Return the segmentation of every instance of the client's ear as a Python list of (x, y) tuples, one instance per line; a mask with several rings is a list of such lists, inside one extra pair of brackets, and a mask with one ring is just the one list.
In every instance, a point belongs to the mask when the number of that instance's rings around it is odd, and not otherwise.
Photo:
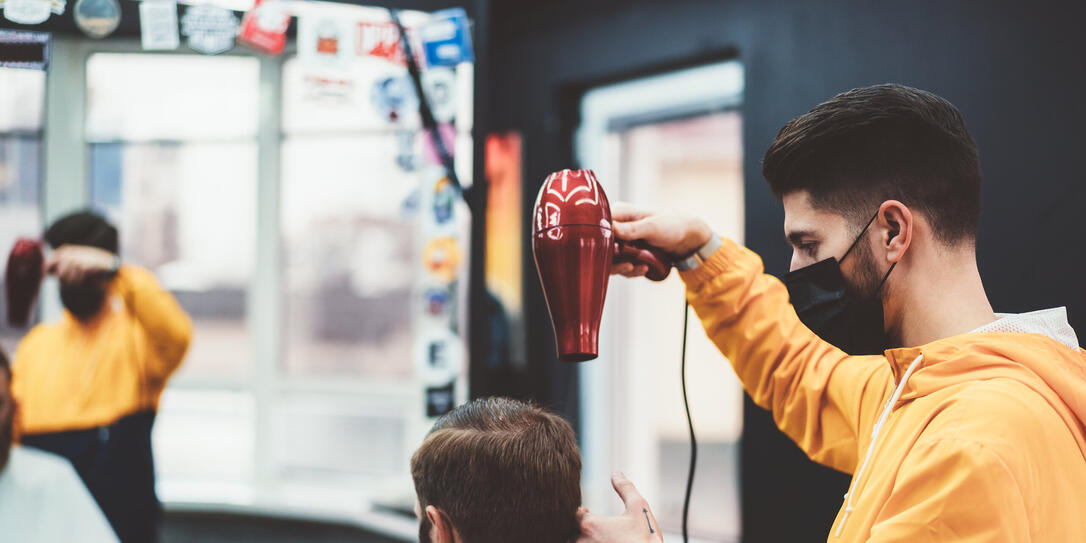
[(447, 515), (441, 510), (432, 505), (428, 505), (424, 511), (431, 525), (431, 543), (459, 543), (459, 538), (451, 521)]

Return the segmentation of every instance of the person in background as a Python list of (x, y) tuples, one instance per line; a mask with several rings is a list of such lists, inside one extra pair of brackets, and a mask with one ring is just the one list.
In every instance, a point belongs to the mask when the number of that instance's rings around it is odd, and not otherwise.
[(541, 408), (506, 398), (483, 398), (459, 407), (439, 418), (411, 460), (410, 466), (417, 496), (416, 511), (420, 521), (419, 543), (567, 543), (577, 536), (577, 516), (581, 499), (580, 487), (581, 459), (574, 431), (564, 419)]
[(77, 541), (89, 543), (115, 543), (117, 538), (109, 524), (68, 461), (54, 455), (14, 444), (16, 433), (15, 425), (18, 409), (11, 392), (11, 370), (5, 353), (0, 349), (0, 533), (5, 541), (17, 541), (21, 543), (52, 543), (60, 541)]
[(192, 323), (173, 297), (159, 286), (150, 271), (119, 263), (117, 230), (101, 217), (90, 212), (78, 212), (56, 221), (45, 233), (45, 241), (54, 249), (46, 262), (48, 272), (58, 277), (64, 313), (59, 322), (39, 325), (31, 330), (18, 346), (13, 366), (13, 390), (21, 409), (22, 443), (66, 457), (81, 477), (123, 543), (157, 541), (162, 512), (155, 492), (151, 442), (151, 431), (160, 397), (168, 379), (181, 363), (192, 336)]

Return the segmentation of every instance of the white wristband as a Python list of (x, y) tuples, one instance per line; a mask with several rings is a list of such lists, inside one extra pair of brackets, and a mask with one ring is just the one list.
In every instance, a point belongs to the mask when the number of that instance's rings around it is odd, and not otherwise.
[(704, 261), (709, 259), (722, 245), (722, 240), (717, 234), (713, 233), (708, 242), (698, 249), (689, 257), (677, 261), (673, 264), (679, 271), (690, 271), (700, 266)]

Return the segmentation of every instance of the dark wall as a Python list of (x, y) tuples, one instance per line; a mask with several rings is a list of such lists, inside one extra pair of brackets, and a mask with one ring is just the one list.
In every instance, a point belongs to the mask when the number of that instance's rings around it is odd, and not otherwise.
[[(1068, 305), (1073, 325), (1086, 332), (1086, 291), (1077, 282), (1086, 263), (1079, 242), (1086, 229), (1077, 212), (1086, 193), (1081, 161), (1084, 140), (1080, 127), (1086, 125), (1086, 72), (1083, 68), (1086, 35), (1079, 30), (1086, 12), (1083, 2), (953, 2), (922, 0), (910, 2), (814, 1), (639, 1), (505, 0), (491, 5), (490, 129), (520, 131), (524, 137), (525, 218), (542, 180), (550, 171), (573, 165), (572, 140), (580, 94), (593, 84), (736, 54), (746, 67), (746, 96), (743, 104), (746, 189), (746, 243), (763, 256), (770, 273), (783, 274), (790, 254), (782, 239), (782, 213), (760, 176), (760, 157), (782, 124), (837, 92), (874, 83), (897, 82), (935, 91), (960, 107), (980, 148), (984, 175), (981, 230), (978, 251), (982, 276), (996, 311), (1014, 312)], [(815, 541), (824, 537), (840, 504), (847, 478), (811, 464), (773, 428), (769, 416), (748, 404), (743, 451), (743, 518), (746, 541)], [(525, 394), (550, 402), (561, 396), (568, 368), (555, 363), (549, 322), (530, 256), (525, 254), (525, 270), (530, 384)]]

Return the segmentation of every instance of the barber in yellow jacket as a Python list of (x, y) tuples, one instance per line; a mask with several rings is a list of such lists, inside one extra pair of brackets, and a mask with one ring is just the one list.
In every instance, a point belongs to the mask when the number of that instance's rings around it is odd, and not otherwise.
[[(644, 240), (677, 256), (689, 299), (710, 338), (733, 365), (749, 394), (814, 461), (854, 475), (827, 540), (833, 542), (1086, 542), (1086, 357), (1061, 308), (1011, 315), (994, 314), (983, 288), (975, 257), (980, 177), (978, 153), (958, 110), (932, 93), (895, 85), (879, 85), (841, 94), (786, 124), (764, 157), (763, 173), (785, 210), (785, 235), (794, 250), (790, 273), (782, 281), (765, 274), (757, 254), (713, 234), (702, 220), (616, 207), (616, 236)], [(614, 484), (628, 507), (626, 516), (600, 517), (581, 511), (582, 543), (658, 541), (648, 529), (641, 509), (649, 507), (629, 482), (619, 477)], [(614, 272), (636, 277), (646, 271), (625, 263)]]
[(57, 276), (65, 312), (59, 322), (37, 325), (19, 344), (13, 366), (13, 391), (20, 407), (21, 443), (68, 457), (123, 543), (157, 541), (161, 509), (155, 493), (151, 443), (151, 431), (160, 397), (167, 381), (181, 363), (192, 334), (191, 322), (171, 294), (162, 289), (148, 270), (119, 264), (117, 230), (99, 216), (83, 211), (58, 220), (45, 234), (45, 239), (54, 249), (48, 260), (49, 271)]

